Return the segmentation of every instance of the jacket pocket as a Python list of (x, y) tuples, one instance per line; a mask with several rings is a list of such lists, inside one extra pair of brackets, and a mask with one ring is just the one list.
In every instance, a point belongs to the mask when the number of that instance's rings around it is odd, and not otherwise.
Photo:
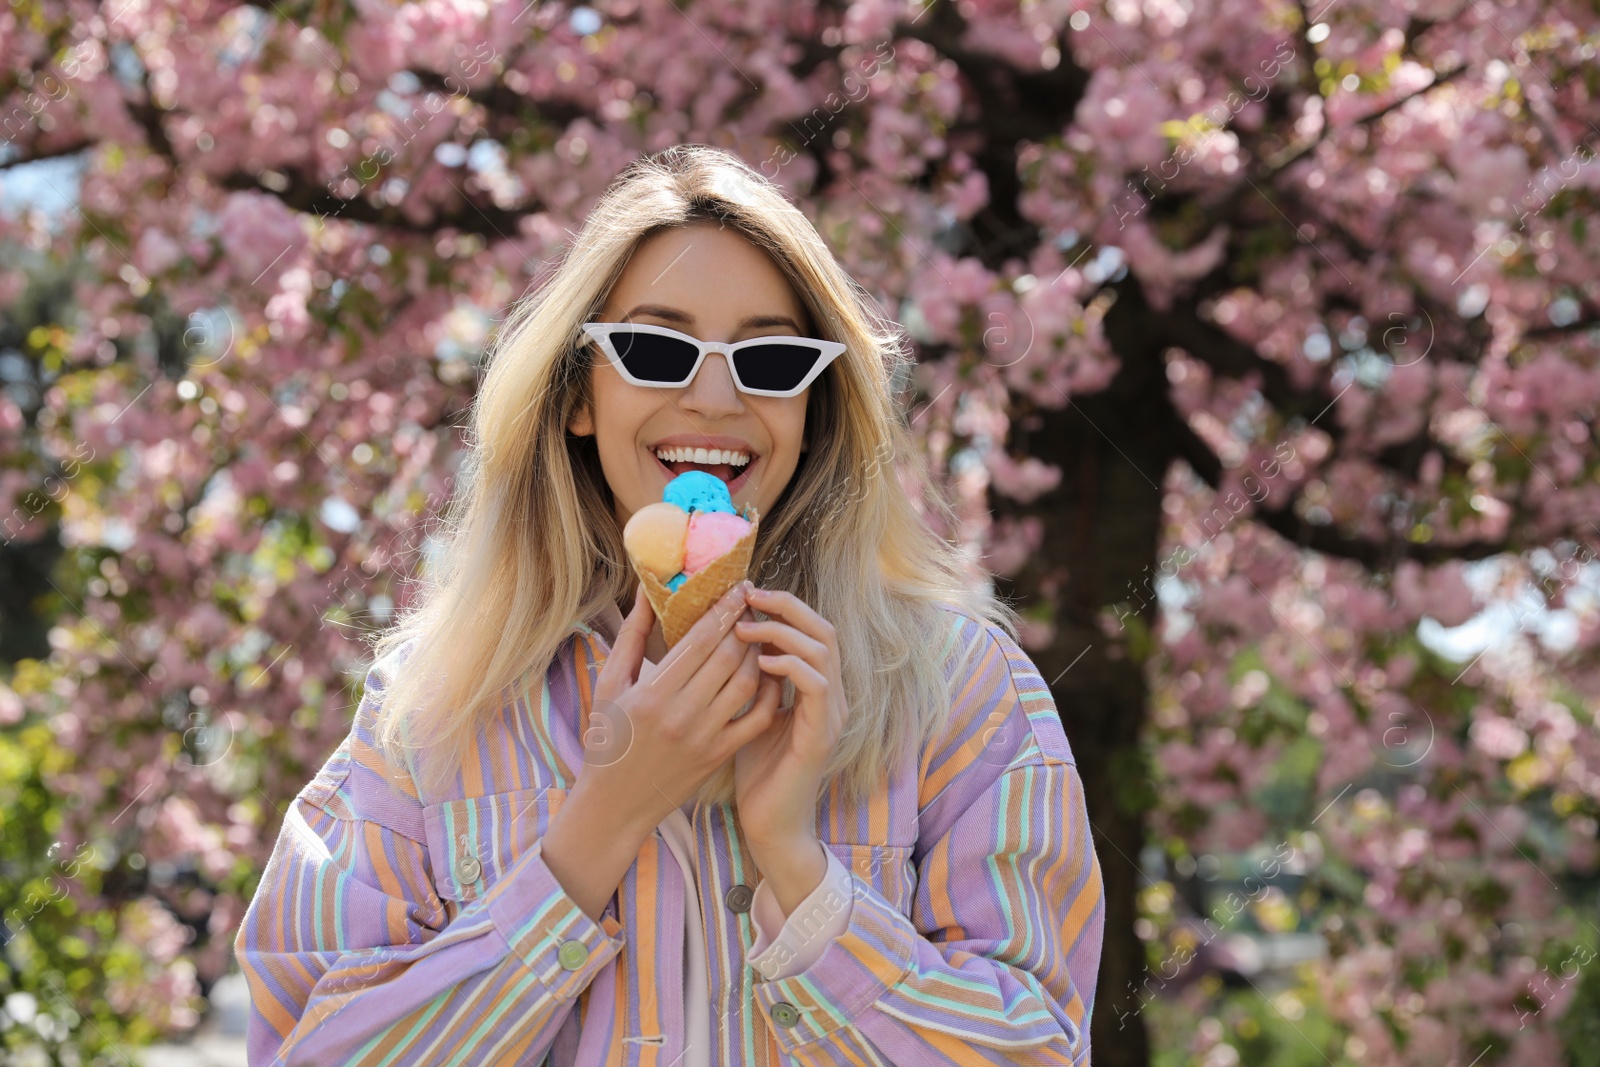
[(849, 843), (825, 841), (824, 845), (849, 869), (853, 877), (867, 884), (904, 914), (910, 916), (916, 885), (916, 876), (910, 865), (911, 846), (901, 846)]
[(425, 834), (435, 888), (442, 899), (461, 905), (480, 899), (545, 833), (568, 790), (554, 787), (506, 792), (441, 802), (424, 808)]

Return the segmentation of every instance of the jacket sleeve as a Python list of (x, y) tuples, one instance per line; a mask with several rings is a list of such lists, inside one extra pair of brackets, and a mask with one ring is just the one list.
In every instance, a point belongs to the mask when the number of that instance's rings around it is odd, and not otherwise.
[(783, 1050), (801, 1065), (872, 1063), (1054, 1065), (1089, 1065), (1090, 1022), (1104, 926), (1104, 894), (1082, 784), (1048, 689), (1027, 657), (1003, 632), (967, 620), (958, 630), (969, 650), (950, 689), (958, 695), (944, 739), (923, 756), (919, 797), (919, 840), (912, 853), (919, 877), (910, 915), (904, 914), (854, 871), (848, 925), (806, 971), (756, 984), (756, 998)]
[(850, 871), (823, 845), (827, 866), (824, 878), (786, 919), (768, 882), (764, 878), (755, 890), (751, 913), (757, 936), (747, 955), (747, 963), (766, 980), (798, 974), (813, 964), (829, 942), (843, 934), (847, 929), (853, 888)]
[(451, 916), (434, 888), (421, 808), (410, 776), (383, 759), (372, 743), (372, 713), (386, 680), (381, 660), (370, 674), (352, 734), (287, 810), (275, 848), (236, 939), (236, 951), (252, 997), (247, 1046), (249, 1064), (402, 1064), (536, 1062), (552, 1042), (579, 995), (623, 946), (621, 925), (608, 913), (593, 922), (566, 893), (543, 860), (538, 841), (480, 897)]

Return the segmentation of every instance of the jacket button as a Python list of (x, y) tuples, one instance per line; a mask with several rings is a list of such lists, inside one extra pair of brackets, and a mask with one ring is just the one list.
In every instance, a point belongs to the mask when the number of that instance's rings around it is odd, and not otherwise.
[(771, 1006), (770, 1012), (772, 1019), (777, 1025), (787, 1028), (795, 1026), (799, 1019), (799, 1012), (792, 1004), (780, 1001)]
[(735, 913), (746, 913), (752, 908), (754, 892), (750, 887), (741, 884), (731, 887), (725, 894), (725, 903), (729, 910)]
[(464, 885), (476, 882), (479, 878), (482, 870), (480, 860), (469, 854), (461, 857), (456, 867), (457, 880)]
[(570, 971), (575, 971), (583, 966), (589, 955), (589, 949), (583, 942), (574, 940), (563, 943), (558, 951), (558, 960), (563, 968)]

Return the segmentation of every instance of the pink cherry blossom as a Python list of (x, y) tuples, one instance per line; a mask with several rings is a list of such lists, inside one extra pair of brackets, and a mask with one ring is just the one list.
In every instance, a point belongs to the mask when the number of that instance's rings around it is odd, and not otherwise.
[[(0, 299), (23, 314), (34, 258), (73, 265), (67, 300), (0, 357), (0, 506), (8, 545), (60, 549), (45, 634), (0, 684), (5, 737), (50, 739), (38, 768), (63, 840), (105, 842), (110, 870), (71, 885), (79, 915), (108, 914), (113, 932), (89, 940), (92, 998), (171, 1036), (195, 1027), (205, 987), (231, 967), (229, 944), (287, 802), (346, 734), (372, 631), (405, 607), (453, 492), (488, 325), (550, 271), (608, 181), (638, 156), (684, 142), (726, 146), (800, 205), (838, 261), (915, 342), (907, 418), (950, 511), (914, 503), (1025, 611), (1023, 642), (1054, 690), (1088, 795), (1142, 804), (1098, 851), (1110, 890), (1147, 926), (1107, 929), (1106, 958), (1141, 961), (1225, 893), (1202, 873), (1285, 842), (1304, 864), (1305, 892), (1270, 899), (1327, 950), (1286, 978), (1352, 1063), (1464, 1065), (1498, 1035), (1483, 1063), (1557, 1064), (1563, 1013), (1584, 1009), (1576, 984), (1541, 986), (1522, 960), (1564, 959), (1580, 912), (1561, 888), (1594, 878), (1600, 747), (1586, 712), (1600, 692), (1600, 618), (1588, 576), (1600, 531), (1595, 426), (1599, 240), (1591, 94), (1596, 14), (1582, 5), (1338, 4), (1300, 13), (1247, 0), (1081, 4), (644, 5), (358, 1), (342, 14), (152, 2), (112, 13), (57, 0), (0, 19), (9, 68)], [(1221, 1063), (1246, 1040), (1225, 996), (1191, 980), (1160, 993), (1178, 1044)], [(71, 209), (9, 211), (33, 160), (72, 163)], [(1149, 1020), (1123, 990), (1099, 990), (1097, 1045)], [(1167, 911), (1141, 876), (1148, 845), (1166, 855)], [(1186, 982), (1227, 957), (1220, 943), (1187, 965)]]

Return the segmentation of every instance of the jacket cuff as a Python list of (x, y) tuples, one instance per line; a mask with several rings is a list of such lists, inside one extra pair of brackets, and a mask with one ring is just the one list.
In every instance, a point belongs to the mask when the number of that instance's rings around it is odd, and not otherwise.
[(487, 892), (483, 898), (488, 915), (514, 955), (519, 956), (532, 974), (558, 999), (569, 999), (581, 993), (604, 966), (620, 953), (624, 945), (623, 926), (610, 914), (602, 913), (599, 923), (589, 918), (567, 893), (542, 858), (542, 840), (535, 843)]
[(909, 918), (861, 878), (851, 874), (852, 896), (846, 930), (828, 942), (813, 964), (800, 973), (755, 984), (755, 998), (783, 1050), (790, 1051), (848, 1025), (902, 979), (912, 965), (920, 935)]
[(849, 871), (825, 845), (821, 848), (827, 859), (827, 870), (816, 888), (785, 918), (766, 879), (757, 886), (752, 905), (752, 917), (758, 936), (748, 953), (747, 963), (768, 981), (797, 974), (810, 968), (830, 943), (847, 929), (851, 910), (852, 882)]

